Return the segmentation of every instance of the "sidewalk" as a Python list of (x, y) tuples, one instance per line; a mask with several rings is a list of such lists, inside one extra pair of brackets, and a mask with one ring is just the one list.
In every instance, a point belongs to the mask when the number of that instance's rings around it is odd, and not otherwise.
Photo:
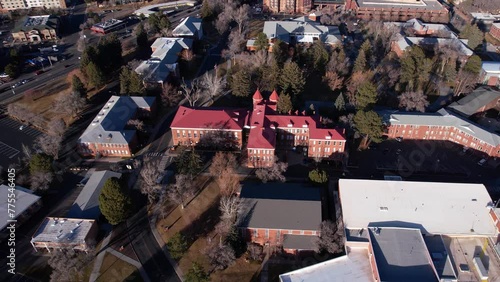
[(153, 216), (149, 218), (150, 227), (155, 238), (167, 259), (174, 269), (177, 275), (181, 281), (184, 281), (183, 276), (184, 278), (184, 275), (179, 267), (177, 263), (170, 255), (167, 249), (166, 243), (165, 243), (156, 229), (157, 215)]

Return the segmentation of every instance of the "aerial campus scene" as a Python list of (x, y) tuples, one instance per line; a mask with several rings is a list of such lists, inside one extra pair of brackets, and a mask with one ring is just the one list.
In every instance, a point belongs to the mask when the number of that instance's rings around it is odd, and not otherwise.
[(0, 0), (0, 281), (29, 282), (35, 281), (256, 282), (353, 282), (500, 281), (500, 0), (115, 0)]

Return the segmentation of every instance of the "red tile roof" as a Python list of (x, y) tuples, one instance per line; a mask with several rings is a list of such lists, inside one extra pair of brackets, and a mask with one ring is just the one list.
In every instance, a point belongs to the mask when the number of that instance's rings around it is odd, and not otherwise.
[(305, 116), (283, 115), (270, 115), (268, 116), (267, 116), (271, 123), (271, 125), (274, 125), (275, 127), (279, 127), (302, 128), (306, 124), (308, 128), (311, 127), (316, 127), (317, 122), (314, 117), (310, 116)]
[(180, 106), (171, 124), (171, 128), (204, 128), (241, 130), (245, 124), (247, 114), (247, 110), (237, 109), (224, 109), (202, 108), (198, 108), (194, 109), (182, 106)]
[(339, 131), (338, 129), (317, 128), (310, 128), (309, 135), (309, 139), (318, 139), (325, 140), (323, 139), (334, 140), (341, 140), (346, 141), (345, 137), (344, 130)]
[(255, 101), (259, 101), (259, 102), (263, 100), (263, 97), (260, 91), (257, 89), (254, 94), (253, 96), (253, 100)]
[(275, 143), (276, 139), (274, 130), (273, 130), (269, 128), (261, 127), (258, 127), (250, 129), (248, 141), (247, 146), (247, 148), (254, 149), (275, 149)]
[(277, 94), (276, 90), (273, 90), (272, 94), (270, 95), (269, 100), (272, 102), (277, 102), (279, 98), (278, 94)]

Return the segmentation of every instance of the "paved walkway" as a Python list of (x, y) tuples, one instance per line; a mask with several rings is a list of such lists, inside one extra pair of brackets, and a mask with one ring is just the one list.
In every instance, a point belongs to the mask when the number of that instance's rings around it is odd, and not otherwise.
[(176, 261), (171, 257), (167, 249), (166, 243), (163, 240), (157, 230), (156, 225), (157, 219), (157, 215), (153, 216), (149, 218), (150, 227), (155, 238), (158, 243), (164, 254), (167, 258), (169, 262), (173, 267), (177, 275), (181, 280), (181, 281), (185, 281), (183, 279), (184, 276)]
[(143, 281), (150, 282), (150, 280), (146, 272), (140, 262), (129, 257), (113, 249), (108, 246), (110, 240), (112, 236), (112, 231), (102, 242), (100, 246), (99, 253), (94, 261), (93, 269), (89, 279), (90, 282), (93, 282), (97, 280), (101, 274), (100, 271), (103, 261), (106, 252), (108, 252), (120, 259), (134, 266), (138, 269)]

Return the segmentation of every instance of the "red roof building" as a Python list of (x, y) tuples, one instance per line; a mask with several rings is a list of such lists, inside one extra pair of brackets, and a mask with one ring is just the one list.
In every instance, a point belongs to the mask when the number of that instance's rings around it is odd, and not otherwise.
[[(276, 110), (279, 97), (276, 91), (271, 94), (269, 100), (265, 100), (258, 89), (253, 96), (253, 109), (249, 111), (240, 109), (194, 109), (180, 106), (171, 126), (174, 144), (179, 145), (207, 145), (211, 142), (222, 142), (226, 144), (233, 144), (235, 148), (247, 150), (247, 167), (269, 167), (275, 162), (275, 149), (293, 149), (302, 148), (309, 158), (330, 159), (342, 162), (344, 157), (345, 143), (344, 130), (322, 128), (318, 117), (302, 115), (279, 115)], [(243, 135), (248, 132), (247, 146), (243, 146)]]

